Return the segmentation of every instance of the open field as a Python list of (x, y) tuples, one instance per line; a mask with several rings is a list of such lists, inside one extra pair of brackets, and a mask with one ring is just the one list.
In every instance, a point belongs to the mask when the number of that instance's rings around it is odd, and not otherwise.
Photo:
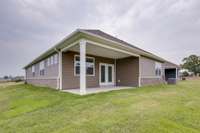
[(30, 85), (19, 84), (17, 85), (0, 85), (0, 133), (59, 133), (103, 133), (101, 132), (110, 133), (189, 133), (200, 133), (200, 80), (191, 80), (189, 81), (182, 81), (177, 85), (163, 85), (144, 87), (136, 89), (122, 90), (96, 94), (84, 96), (80, 96), (62, 92), (43, 87), (37, 87)]

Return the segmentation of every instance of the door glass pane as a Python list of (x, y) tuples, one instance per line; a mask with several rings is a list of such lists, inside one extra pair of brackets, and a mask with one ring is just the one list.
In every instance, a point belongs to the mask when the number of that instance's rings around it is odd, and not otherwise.
[(108, 66), (108, 82), (112, 82), (112, 66)]
[(105, 66), (103, 65), (101, 65), (101, 82), (104, 83), (105, 81)]

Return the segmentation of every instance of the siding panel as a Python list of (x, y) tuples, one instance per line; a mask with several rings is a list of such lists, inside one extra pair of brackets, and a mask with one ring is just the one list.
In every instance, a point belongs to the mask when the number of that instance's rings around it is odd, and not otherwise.
[(139, 70), (139, 58), (133, 57), (127, 57), (129, 58), (118, 59), (116, 62), (116, 66), (117, 74), (116, 72), (117, 78), (116, 78), (117, 80), (117, 85), (120, 86), (138, 86)]

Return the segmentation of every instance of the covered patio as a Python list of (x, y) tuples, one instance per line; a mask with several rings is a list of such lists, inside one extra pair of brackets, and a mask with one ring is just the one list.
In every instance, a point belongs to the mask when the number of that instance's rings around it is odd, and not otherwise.
[[(67, 47), (63, 48), (60, 54), (60, 72), (61, 76), (60, 85), (61, 90), (65, 92), (69, 92), (82, 95), (107, 91), (123, 89), (139, 86), (139, 55), (132, 53), (125, 49), (114, 47), (111, 43), (107, 44), (95, 42), (87, 39), (82, 39), (77, 42), (73, 43)], [(87, 68), (92, 66), (94, 68)], [(90, 75), (87, 75), (89, 71)]]

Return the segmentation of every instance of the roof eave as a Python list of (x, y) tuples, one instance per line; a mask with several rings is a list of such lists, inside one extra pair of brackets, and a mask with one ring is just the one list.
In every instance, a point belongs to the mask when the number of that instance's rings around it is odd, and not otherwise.
[(59, 42), (54, 46), (49, 49), (38, 57), (34, 59), (34, 60), (24, 67), (23, 68), (25, 69), (30, 66), (41, 60), (47, 56), (57, 51), (58, 50), (60, 50), (61, 45), (70, 38), (74, 36), (78, 33), (82, 33), (87, 35), (101, 39), (108, 42), (113, 43), (120, 45), (124, 47), (130, 48), (140, 52), (141, 57), (142, 56), (145, 56), (150, 58), (161, 62), (165, 62), (165, 60), (160, 57), (157, 56), (151, 53), (143, 51), (139, 49), (129, 46), (123, 44), (115, 41), (110, 40), (100, 36), (96, 35), (92, 33), (87, 32), (81, 29), (78, 29), (76, 30), (66, 37)]

